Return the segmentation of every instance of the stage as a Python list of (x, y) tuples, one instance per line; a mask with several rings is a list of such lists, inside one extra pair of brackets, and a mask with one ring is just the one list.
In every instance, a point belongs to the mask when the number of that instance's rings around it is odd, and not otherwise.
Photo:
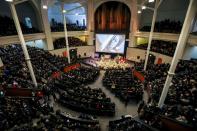
[(83, 63), (91, 66), (100, 68), (101, 69), (124, 69), (131, 68), (133, 64), (131, 63), (133, 62), (128, 61), (124, 58), (120, 56), (114, 57), (116, 58), (111, 58), (102, 56), (101, 58), (88, 58), (83, 61)]

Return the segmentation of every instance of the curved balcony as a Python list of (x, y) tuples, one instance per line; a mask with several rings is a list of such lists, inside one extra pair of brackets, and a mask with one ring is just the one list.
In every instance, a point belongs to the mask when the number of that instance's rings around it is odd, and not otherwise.
[[(168, 33), (164, 33), (154, 32), (153, 35), (153, 39), (155, 40), (159, 40), (170, 41), (177, 42), (179, 38), (179, 35), (181, 34)], [(192, 35), (190, 34), (189, 36), (188, 43), (192, 45), (197, 45), (197, 35)], [(134, 36), (139, 37), (143, 37), (148, 38), (150, 33), (151, 32), (136, 32), (134, 35)]]
[[(0, 45), (3, 45), (16, 43), (20, 43), (18, 35), (15, 35), (11, 36), (6, 36), (0, 37)], [(33, 34), (28, 34), (24, 35), (25, 42), (26, 41), (31, 41), (36, 40), (45, 39), (45, 34), (43, 33), (37, 33)]]

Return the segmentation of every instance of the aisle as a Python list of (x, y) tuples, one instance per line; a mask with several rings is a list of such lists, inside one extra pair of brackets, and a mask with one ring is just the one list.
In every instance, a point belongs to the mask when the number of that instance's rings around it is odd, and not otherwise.
[[(115, 103), (116, 112), (114, 117), (104, 116), (99, 116), (97, 117), (99, 121), (101, 127), (101, 131), (108, 131), (108, 125), (110, 120), (114, 120), (119, 118), (123, 115), (130, 115), (135, 116), (137, 113), (137, 105), (135, 101), (133, 103), (129, 103), (127, 106), (116, 97), (108, 90), (104, 87), (102, 85), (102, 81), (105, 71), (100, 71), (100, 74), (98, 78), (94, 83), (89, 85), (92, 88), (101, 88), (102, 90), (106, 95), (108, 97), (112, 100), (111, 101)], [(63, 112), (71, 114), (73, 116), (79, 116), (81, 113), (74, 111), (60, 105), (61, 104), (55, 103), (54, 102), (54, 106), (55, 110), (61, 109), (60, 110)], [(51, 99), (53, 99), (52, 97)]]
[(94, 83), (90, 85), (88, 85), (92, 88), (101, 88), (102, 90), (106, 95), (107, 96), (111, 99), (111, 101), (115, 103), (116, 111), (116, 113), (114, 117), (98, 117), (101, 127), (101, 130), (103, 131), (107, 131), (108, 129), (108, 125), (110, 120), (112, 120), (117, 119), (123, 115), (128, 115), (128, 114), (133, 116), (137, 114), (137, 105), (135, 101), (133, 103), (129, 103), (126, 107), (125, 105), (126, 104), (122, 102), (116, 97), (108, 90), (104, 87), (102, 85), (102, 81), (105, 71), (100, 71), (100, 75), (95, 83)]

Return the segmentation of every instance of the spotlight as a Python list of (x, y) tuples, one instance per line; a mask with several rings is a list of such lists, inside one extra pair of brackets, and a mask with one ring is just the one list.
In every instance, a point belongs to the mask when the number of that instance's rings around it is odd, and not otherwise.
[(79, 15), (77, 12), (75, 15)]
[(142, 10), (146, 9), (146, 6), (142, 6)]
[(139, 11), (136, 13), (141, 14), (141, 10), (137, 10)]
[(43, 5), (43, 9), (47, 9), (48, 8), (47, 5)]
[(155, 1), (154, 0), (150, 0), (147, 2), (151, 3)]
[(13, 2), (13, 0), (4, 0), (8, 2)]
[(63, 9), (63, 13), (66, 13), (68, 11), (64, 10)]

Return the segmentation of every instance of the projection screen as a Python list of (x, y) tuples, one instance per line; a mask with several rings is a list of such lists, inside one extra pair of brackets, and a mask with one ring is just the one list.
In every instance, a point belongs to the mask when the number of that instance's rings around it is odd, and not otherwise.
[(96, 34), (96, 52), (114, 53), (118, 53), (122, 54), (124, 53), (125, 41), (125, 35), (115, 34)]

